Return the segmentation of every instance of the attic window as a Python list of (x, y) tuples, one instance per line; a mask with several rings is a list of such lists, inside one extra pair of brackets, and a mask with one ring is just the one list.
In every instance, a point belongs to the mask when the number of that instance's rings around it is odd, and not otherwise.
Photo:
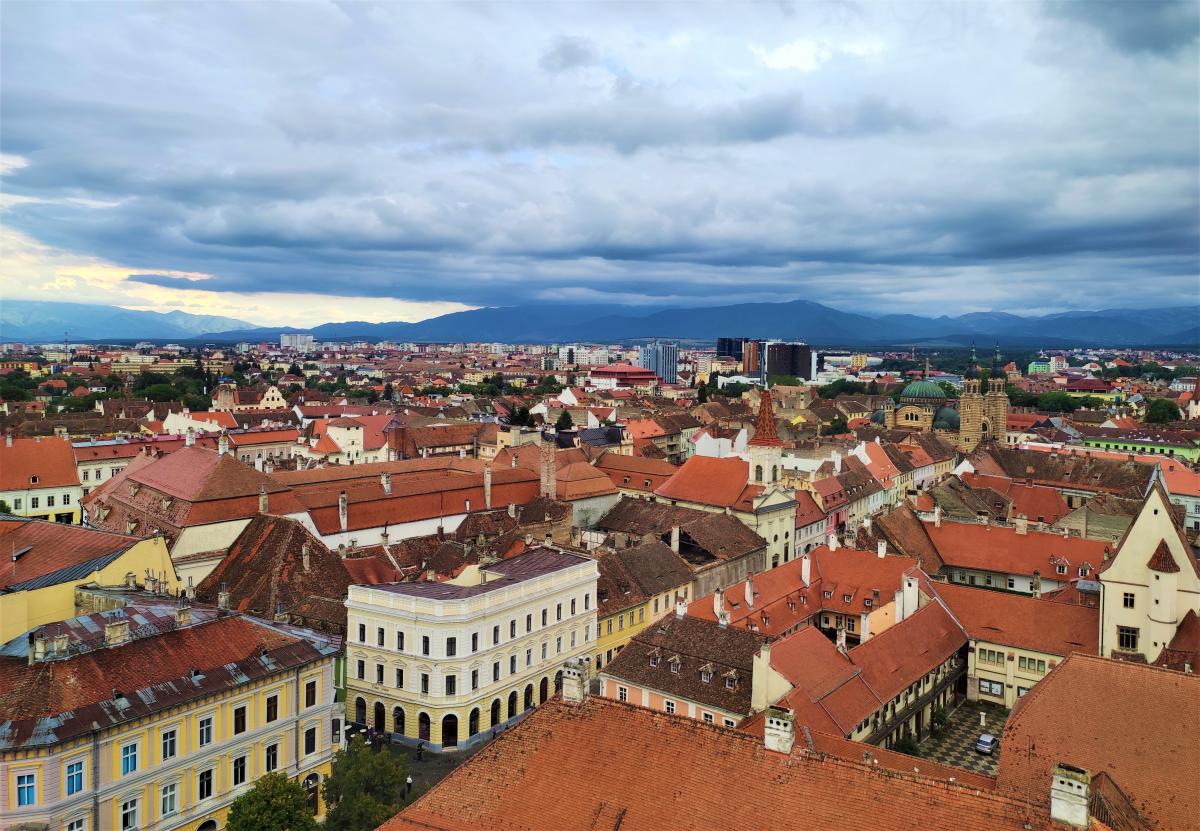
[(130, 482), (129, 488), (131, 496), (136, 496), (140, 487), (137, 482)]
[(651, 655), (649, 659), (649, 665), (652, 667), (657, 667), (659, 663), (659, 657)]
[(828, 590), (823, 592), (823, 597), (826, 599), (830, 599), (832, 596), (832, 590)]
[(714, 674), (710, 670), (702, 671), (701, 676), (703, 683), (710, 683)]
[(873, 606), (873, 602), (871, 598), (867, 598), (865, 599), (864, 600), (864, 606), (869, 607)]
[(669, 667), (671, 672), (676, 674), (679, 672), (681, 664), (680, 664), (679, 660), (674, 659), (670, 661)]
[(735, 677), (727, 677), (725, 680), (725, 685), (726, 689), (735, 689), (737, 681)]
[(1087, 577), (1091, 571), (1087, 565), (1080, 565), (1078, 572), (1080, 577)]
[(38, 476), (36, 475), (31, 475), (30, 478), (30, 483), (33, 484), (38, 484), (39, 480)]
[(848, 603), (850, 603), (852, 599), (852, 596), (848, 594), (844, 594), (843, 597), (843, 602)]
[(1066, 565), (1060, 564), (1056, 566), (1056, 573), (1060, 575), (1064, 575), (1067, 573), (1067, 569)]

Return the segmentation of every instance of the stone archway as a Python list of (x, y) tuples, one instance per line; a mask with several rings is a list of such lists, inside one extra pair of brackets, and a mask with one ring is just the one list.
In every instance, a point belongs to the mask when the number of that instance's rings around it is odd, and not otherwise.
[(355, 723), (361, 725), (365, 725), (367, 720), (367, 705), (365, 699), (361, 697), (357, 697), (355, 704)]
[(373, 709), (373, 729), (378, 733), (385, 732), (386, 728), (385, 711), (385, 705), (381, 702), (376, 702)]

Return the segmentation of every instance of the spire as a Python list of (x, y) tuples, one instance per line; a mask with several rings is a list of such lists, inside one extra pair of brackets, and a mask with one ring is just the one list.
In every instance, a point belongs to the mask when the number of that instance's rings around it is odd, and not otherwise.
[(754, 437), (750, 440), (749, 445), (756, 446), (782, 446), (782, 442), (779, 437), (773, 411), (772, 398), (769, 390), (764, 390), (761, 398), (760, 407), (758, 412)]
[(971, 380), (979, 378), (980, 374), (977, 358), (975, 344), (972, 340), (971, 349), (971, 353), (968, 367), (964, 377)]
[(928, 379), (930, 372), (930, 361), (928, 356), (926, 356), (925, 361), (924, 373), (923, 378)]

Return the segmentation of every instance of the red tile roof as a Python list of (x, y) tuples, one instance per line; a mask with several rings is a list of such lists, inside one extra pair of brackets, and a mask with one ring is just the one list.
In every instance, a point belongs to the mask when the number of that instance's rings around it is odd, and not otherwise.
[(719, 458), (699, 456), (693, 456), (664, 484), (655, 490), (656, 495), (665, 499), (732, 508), (739, 511), (752, 512), (754, 498), (763, 491), (760, 486), (748, 485), (748, 462), (738, 457)]
[(684, 717), (655, 712), (608, 700), (591, 698), (579, 705), (550, 701), (479, 752), (410, 807), (380, 827), (382, 831), (514, 831), (584, 829), (727, 831), (808, 831), (819, 828), (871, 827), (875, 831), (1049, 829), (1048, 800), (1043, 794), (1033, 803), (1008, 799), (970, 787), (839, 758), (801, 752), (802, 739), (790, 755), (766, 751), (758, 738)]
[(1147, 566), (1150, 570), (1162, 573), (1178, 573), (1180, 569), (1173, 556), (1165, 540), (1161, 540), (1148, 562)]
[[(1086, 563), (1093, 574), (1105, 563), (1105, 551), (1111, 548), (1111, 543), (1050, 533), (1030, 531), (1020, 535), (1015, 528), (969, 523), (943, 522), (940, 528), (933, 523), (924, 523), (924, 529), (946, 566), (1030, 576), (1035, 571), (1050, 579), (1079, 576), (1078, 567)], [(1061, 562), (1067, 566), (1065, 575), (1057, 574), (1056, 565)]]
[[(28, 582), (47, 578), (58, 572), (89, 564), (120, 553), (139, 542), (137, 537), (40, 520), (11, 518), (0, 520), (0, 549), (4, 553), (0, 558), (0, 591), (12, 589)], [(49, 585), (60, 581), (50, 580)], [(88, 575), (78, 574), (80, 578)]]
[(1071, 510), (1059, 491), (1050, 487), (1018, 483), (1009, 478), (976, 473), (964, 473), (960, 478), (973, 489), (986, 488), (1004, 495), (1011, 499), (1016, 513), (1029, 519), (1050, 524), (1067, 515)]
[(779, 438), (773, 412), (772, 397), (769, 389), (764, 389), (761, 396), (759, 409), (756, 420), (755, 435), (748, 443), (753, 446), (773, 446), (780, 447), (784, 444)]
[(1093, 607), (946, 583), (932, 583), (933, 589), (942, 598), (972, 639), (1062, 656), (1077, 652), (1099, 654), (1099, 609)]
[(30, 488), (66, 487), (79, 485), (73, 449), (69, 441), (61, 438), (12, 438), (10, 447), (7, 436), (0, 444), (0, 490), (24, 490)]
[(1017, 701), (1003, 732), (998, 781), (1000, 791), (1019, 798), (1038, 799), (1045, 793), (1053, 766), (1065, 762), (1095, 774), (1107, 773), (1132, 801), (1136, 808), (1163, 829), (1195, 828), (1200, 812), (1200, 789), (1194, 786), (1200, 774), (1200, 718), (1196, 718), (1200, 696), (1200, 676), (1096, 657), (1072, 655)]

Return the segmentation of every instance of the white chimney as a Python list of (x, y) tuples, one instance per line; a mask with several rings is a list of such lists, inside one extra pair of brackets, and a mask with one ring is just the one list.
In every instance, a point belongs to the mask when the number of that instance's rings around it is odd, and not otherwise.
[(338, 501), (338, 508), (340, 529), (344, 534), (348, 529), (348, 497), (346, 491), (340, 491)]
[(827, 537), (827, 545), (830, 550), (834, 551), (838, 549), (839, 543), (836, 533), (831, 531)]
[(903, 579), (902, 594), (902, 607), (901, 612), (898, 616), (897, 622), (912, 615), (917, 609), (919, 597), (918, 592), (917, 577), (906, 574)]
[(195, 432), (193, 427), (189, 426), (186, 431), (185, 436), (185, 446), (189, 447), (194, 446), (195, 442)]
[(942, 527), (942, 510), (940, 505), (935, 506), (934, 513), (934, 523), (936, 528)]
[(670, 546), (673, 552), (678, 554), (680, 549), (680, 529), (678, 525), (674, 525), (671, 527), (670, 538)]
[(887, 552), (887, 542), (881, 539), (877, 544), (877, 555), (879, 559), (885, 559)]
[(105, 625), (105, 646), (108, 647), (118, 646), (127, 642), (130, 640), (129, 622), (127, 618), (121, 618), (110, 622)]
[(229, 610), (230, 606), (230, 594), (223, 585), (218, 594), (218, 610)]
[(190, 625), (192, 621), (191, 612), (191, 608), (187, 605), (176, 607), (175, 614), (175, 620), (177, 628), (182, 628)]
[(492, 507), (492, 467), (490, 462), (486, 462), (484, 466), (483, 479), (484, 503), (484, 508), (490, 510)]
[(1015, 534), (1020, 535), (1027, 535), (1028, 531), (1028, 518), (1021, 516), (1023, 517), (1018, 517), (1014, 520)]
[(677, 618), (682, 618), (686, 616), (687, 602), (677, 596), (675, 606), (675, 614)]
[(801, 575), (803, 583), (807, 587), (811, 581), (811, 560), (806, 552), (801, 559)]
[(1050, 815), (1052, 820), (1064, 823), (1073, 827), (1086, 828), (1090, 827), (1089, 804), (1089, 789), (1091, 777), (1087, 771), (1065, 763), (1059, 763), (1053, 768), (1050, 798)]
[(587, 695), (587, 687), (586, 670), (579, 658), (572, 658), (567, 661), (562, 670), (562, 693), (563, 701), (569, 703), (582, 703)]
[(6, 447), (11, 448), (13, 445), (13, 436), (11, 432), (7, 432), (5, 439)]
[(229, 452), (228, 436), (226, 431), (222, 430), (218, 440), (218, 453), (223, 456)]
[(846, 628), (840, 625), (837, 629), (837, 651), (845, 655), (846, 653)]
[(764, 745), (767, 750), (787, 754), (791, 753), (795, 740), (795, 724), (793, 710), (773, 705), (767, 709), (764, 730)]
[(725, 612), (723, 597), (723, 591), (719, 586), (714, 593), (713, 598), (714, 615), (718, 618)]
[(752, 572), (747, 574), (744, 586), (744, 596), (746, 604), (748, 608), (753, 608), (754, 604), (754, 593), (752, 581), (753, 574)]
[(264, 514), (268, 512), (269, 506), (269, 502), (268, 495), (265, 489), (265, 485), (260, 486), (259, 501), (259, 512)]
[(842, 473), (842, 462), (843, 458), (841, 452), (834, 450), (831, 455), (831, 459), (833, 464), (835, 475)]
[(391, 473), (383, 472), (380, 477), (382, 488), (385, 495), (391, 495), (392, 491), (392, 486), (390, 474)]

